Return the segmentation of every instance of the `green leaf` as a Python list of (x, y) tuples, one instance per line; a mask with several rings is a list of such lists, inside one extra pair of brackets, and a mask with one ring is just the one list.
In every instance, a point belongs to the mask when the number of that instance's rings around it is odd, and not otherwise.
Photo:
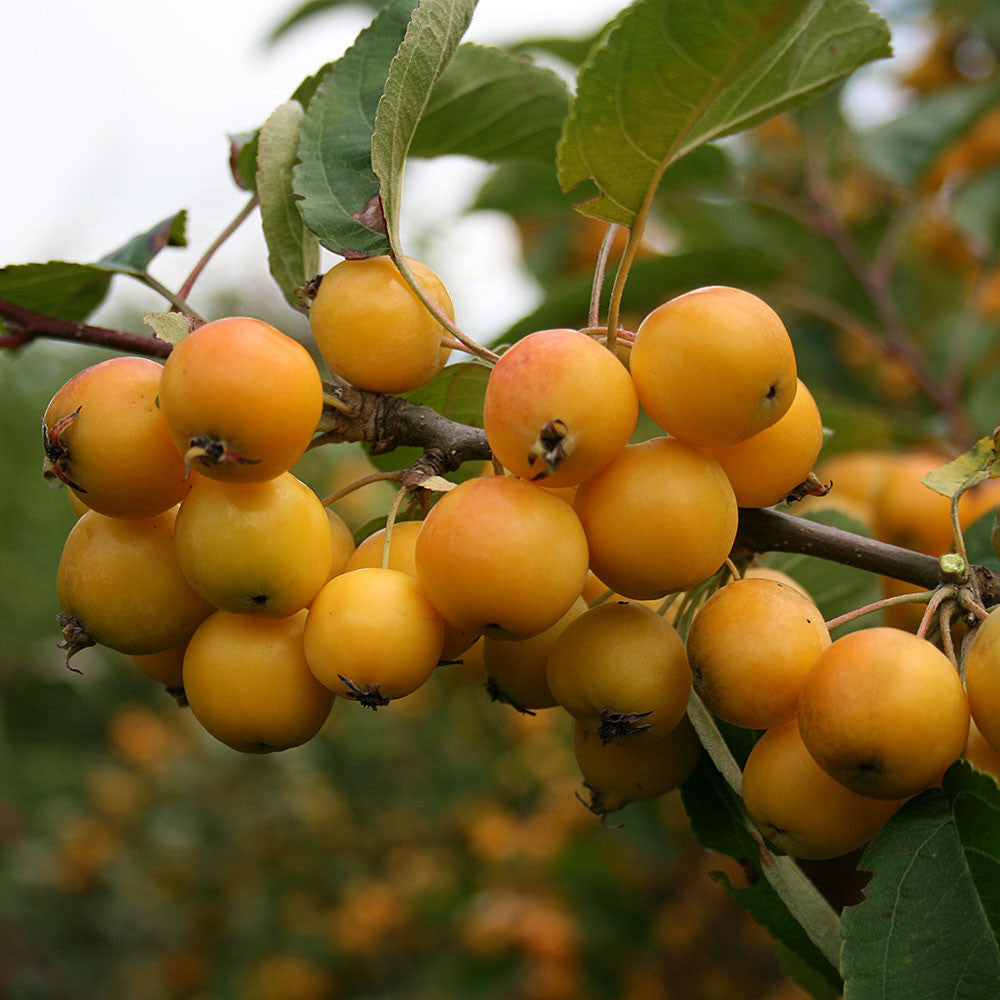
[[(810, 594), (826, 621), (848, 612), (879, 600), (882, 596), (878, 577), (866, 571), (810, 556), (785, 553), (770, 553), (761, 559), (762, 564), (785, 572), (802, 585)], [(834, 508), (805, 514), (805, 520), (827, 525), (865, 537), (870, 537), (866, 527), (848, 515)], [(837, 632), (838, 636), (862, 628), (872, 627), (874, 616), (867, 616), (842, 625)]]
[(984, 84), (956, 87), (920, 100), (910, 110), (862, 136), (858, 144), (858, 153), (875, 170), (893, 182), (908, 188), (916, 184), (944, 150), (967, 131), (980, 116), (1000, 99), (1000, 82), (992, 81)]
[(995, 259), (1000, 247), (1000, 167), (986, 172), (970, 181), (955, 193), (952, 204), (952, 213), (956, 222), (966, 235), (978, 243), (991, 258)]
[(139, 276), (145, 274), (149, 265), (158, 253), (166, 247), (186, 247), (186, 211), (182, 210), (174, 215), (163, 220), (147, 231), (134, 237), (121, 247), (100, 259), (94, 266), (111, 272)]
[(931, 489), (949, 499), (971, 487), (989, 478), (996, 469), (997, 451), (997, 441), (992, 435), (981, 439), (968, 451), (926, 474), (922, 478), (922, 482)]
[(371, 166), (380, 183), (381, 204), (389, 242), (397, 259), (403, 256), (399, 241), (399, 218), (404, 164), (421, 118), (429, 102), (434, 85), (448, 64), (471, 20), (477, 0), (422, 0), (413, 13), (402, 44), (391, 64), (383, 95), (379, 101), (371, 143)]
[(384, 1), (374, 0), (307, 0), (284, 18), (267, 34), (267, 43), (273, 43), (283, 36), (294, 27), (320, 14), (332, 9), (345, 6), (359, 6), (373, 10), (377, 10), (385, 5)]
[[(767, 865), (762, 861), (759, 844), (746, 827), (745, 813), (741, 801), (709, 759), (703, 755), (700, 765), (681, 788), (683, 803), (695, 835), (702, 844), (738, 860), (748, 873), (748, 886), (737, 889), (721, 871), (713, 876), (722, 887), (783, 945), (834, 987), (839, 988), (841, 981), (832, 959), (840, 949), (835, 916), (812, 884), (789, 858), (769, 856)], [(821, 949), (792, 914), (782, 895), (803, 911), (824, 914), (811, 929), (826, 946)], [(780, 894), (772, 879), (781, 886)]]
[[(674, 296), (700, 286), (712, 284), (726, 284), (742, 287), (761, 286), (774, 279), (778, 272), (773, 261), (753, 252), (740, 249), (717, 251), (704, 251), (666, 255), (636, 261), (631, 268), (624, 309), (644, 314)], [(534, 331), (553, 327), (582, 326), (586, 325), (592, 282), (588, 275), (548, 290), (545, 300), (540, 306), (496, 338), (492, 344), (511, 343)]]
[(597, 32), (582, 38), (542, 37), (525, 39), (512, 45), (511, 50), (516, 51), (536, 51), (543, 52), (556, 57), (571, 65), (578, 66), (584, 61), (605, 32), (606, 28), (602, 28)]
[(943, 789), (929, 790), (905, 805), (872, 841), (860, 864), (874, 873), (862, 904), (845, 910), (843, 917), (845, 995), (853, 1000), (979, 1000), (1000, 995), (1000, 795), (995, 782), (960, 761), (946, 773)]
[(259, 129), (229, 135), (230, 145), (229, 167), (234, 181), (240, 190), (254, 191), (256, 183), (256, 166), (259, 132)]
[(711, 5), (709, 18), (702, 0), (639, 0), (620, 15), (580, 71), (577, 90), (558, 150), (559, 178), (564, 191), (572, 191), (588, 180), (597, 186), (597, 194), (579, 202), (577, 208), (599, 218), (630, 225), (669, 163), (707, 141), (743, 130), (802, 103), (869, 60), (890, 55), (888, 28), (861, 0), (721, 0)]
[(521, 159), (551, 162), (569, 104), (569, 94), (565, 85), (553, 72), (534, 65), (527, 57), (473, 44), (465, 44), (459, 47), (436, 83), (421, 117), (409, 152), (411, 156), (466, 155), (493, 162)]
[(371, 166), (372, 137), (378, 106), (392, 62), (405, 34), (417, 0), (391, 0), (339, 61), (326, 73), (309, 103), (300, 132), (298, 155), (301, 162), (294, 170), (294, 188), (305, 223), (325, 247), (337, 253), (363, 257), (387, 253), (390, 249), (379, 199), (379, 182)]
[(309, 312), (302, 299), (301, 291), (309, 280), (315, 276), (320, 266), (319, 241), (305, 226), (294, 195), (292, 181), (300, 126), (304, 117), (304, 108), (296, 101), (290, 101), (275, 110), (260, 129), (256, 184), (260, 202), (262, 226), (268, 249), (269, 269), (289, 305), (303, 312)]
[(143, 322), (153, 330), (156, 337), (169, 343), (174, 346), (190, 334), (196, 321), (191, 317), (178, 312), (168, 312), (164, 313), (147, 313), (143, 318)]
[(110, 286), (111, 276), (107, 271), (88, 265), (68, 262), (53, 262), (13, 265), (0, 269), (0, 299), (39, 313), (75, 322), (85, 321), (103, 302)]
[(542, 220), (560, 220), (570, 215), (570, 203), (558, 184), (553, 166), (529, 161), (517, 161), (502, 164), (492, 171), (478, 192), (469, 210), (487, 210), (504, 212), (516, 218)]

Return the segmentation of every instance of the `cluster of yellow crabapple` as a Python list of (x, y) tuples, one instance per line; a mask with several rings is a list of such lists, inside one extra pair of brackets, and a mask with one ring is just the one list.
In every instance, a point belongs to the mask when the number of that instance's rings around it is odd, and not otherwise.
[[(728, 583), (697, 610), (686, 645), (671, 623), (680, 598), (725, 566), (736, 537), (738, 507), (772, 506), (807, 479), (823, 442), (821, 417), (807, 388), (797, 378), (793, 346), (779, 317), (756, 295), (716, 285), (680, 295), (649, 313), (620, 356), (590, 334), (566, 328), (533, 332), (501, 354), (486, 384), (483, 419), (494, 467), (443, 493), (422, 521), (391, 524), (356, 548), (344, 523), (289, 471), (313, 439), (325, 402), (320, 373), (306, 348), (262, 321), (236, 317), (209, 322), (180, 341), (162, 366), (149, 359), (119, 356), (78, 373), (56, 393), (43, 416), (47, 475), (66, 484), (83, 511), (64, 546), (57, 583), (67, 653), (96, 642), (136, 657), (143, 669), (183, 694), (197, 719), (215, 737), (240, 751), (265, 752), (301, 745), (320, 730), (337, 695), (376, 709), (419, 688), (440, 663), (481, 656), (492, 695), (528, 712), (561, 705), (575, 720), (575, 748), (594, 811), (603, 813), (674, 788), (693, 770), (702, 749), (686, 714), (693, 686), (718, 718), (766, 732), (749, 759), (743, 783), (747, 809), (778, 847), (803, 857), (840, 854), (867, 840), (902, 800), (934, 781), (963, 750), (970, 716), (965, 691), (949, 661), (930, 643), (894, 629), (868, 629), (832, 643), (816, 606), (789, 581), (748, 577)], [(441, 325), (385, 257), (339, 263), (321, 280), (309, 317), (316, 345), (334, 374), (360, 389), (393, 394), (418, 388), (442, 368), (449, 355)], [(408, 264), (440, 313), (454, 316), (446, 290), (429, 268)], [(665, 433), (631, 445), (640, 405)], [(797, 820), (781, 810), (795, 802)]]

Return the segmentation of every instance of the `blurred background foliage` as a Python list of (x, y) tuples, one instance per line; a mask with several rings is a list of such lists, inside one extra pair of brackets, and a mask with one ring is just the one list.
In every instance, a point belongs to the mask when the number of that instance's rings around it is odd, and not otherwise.
[[(564, 715), (523, 716), (487, 701), (475, 663), (442, 667), (426, 688), (376, 715), (339, 702), (321, 736), (302, 749), (246, 759), (206, 736), (166, 693), (119, 655), (90, 649), (76, 658), (83, 675), (67, 672), (56, 643), (55, 566), (73, 517), (64, 491), (47, 489), (40, 476), (39, 422), (48, 398), (73, 372), (106, 356), (104, 351), (40, 342), (0, 355), (0, 756), (0, 993), (15, 1000), (110, 997), (288, 1000), (408, 997), (788, 1000), (805, 995), (788, 981), (774, 945), (707, 876), (720, 867), (739, 885), (740, 867), (695, 845), (677, 795), (626, 808), (621, 829), (606, 829), (575, 800), (579, 784)], [(1000, 291), (1000, 10), (992, 0), (893, 3), (893, 20), (923, 39), (922, 53), (892, 72), (906, 107), (892, 121), (861, 132), (841, 90), (741, 137), (702, 149), (671, 167), (660, 190), (647, 245), (626, 289), (624, 325), (632, 330), (646, 310), (676, 293), (703, 284), (730, 283), (756, 290), (783, 315), (793, 336), (801, 370), (833, 432), (824, 456), (866, 448), (963, 447), (998, 424)], [(603, 226), (573, 214), (548, 167), (497, 167), (468, 210), (506, 213), (521, 236), (526, 270), (538, 284), (543, 305), (500, 337), (503, 343), (543, 326), (583, 325)], [(296, 471), (322, 495), (362, 474), (367, 460), (358, 449), (341, 446), (308, 455)], [(355, 529), (388, 509), (392, 489), (372, 486), (346, 500), (342, 512)], [(522, 47), (571, 66), (587, 47), (543, 38)], [(283, 322), (235, 291), (208, 314), (248, 313)], [(842, 893), (845, 877), (832, 865), (815, 876)], [(297, 23), (331, 4), (312, 2), (292, 19)], [(120, 315), (104, 324), (136, 330), (136, 317)]]

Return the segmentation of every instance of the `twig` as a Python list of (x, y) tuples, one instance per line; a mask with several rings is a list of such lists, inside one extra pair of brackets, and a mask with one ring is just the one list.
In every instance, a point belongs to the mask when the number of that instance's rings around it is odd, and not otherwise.
[(200, 258), (182, 285), (177, 294), (179, 298), (184, 299), (188, 298), (195, 283), (207, 264), (218, 250), (236, 231), (240, 226), (250, 215), (259, 203), (259, 196), (255, 193), (244, 206), (236, 216), (222, 231)]

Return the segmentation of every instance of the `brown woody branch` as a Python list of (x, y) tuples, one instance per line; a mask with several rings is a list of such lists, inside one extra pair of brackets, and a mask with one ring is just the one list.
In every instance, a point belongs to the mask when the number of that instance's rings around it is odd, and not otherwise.
[(164, 357), (170, 352), (171, 346), (168, 342), (149, 336), (77, 323), (37, 313), (12, 303), (0, 300), (0, 316), (11, 333), (0, 336), (0, 348), (13, 348), (22, 346), (39, 337), (98, 345), (137, 354)]

